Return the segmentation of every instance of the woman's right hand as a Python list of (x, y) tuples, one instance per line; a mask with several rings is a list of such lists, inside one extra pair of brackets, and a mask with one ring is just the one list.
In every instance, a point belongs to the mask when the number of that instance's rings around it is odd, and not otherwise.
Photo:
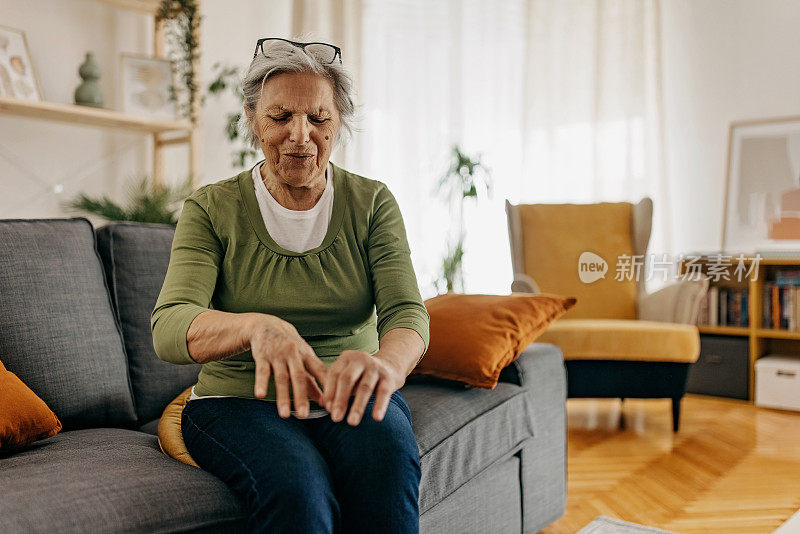
[(323, 385), (327, 369), (311, 347), (299, 334), (292, 324), (273, 315), (259, 314), (251, 328), (250, 339), (250, 346), (255, 364), (255, 397), (262, 398), (266, 395), (270, 374), (275, 384), (278, 413), (283, 418), (288, 418), (291, 414), (290, 389), (294, 400), (295, 411), (301, 417), (306, 417), (309, 412), (309, 399), (319, 403), (323, 397), (317, 381)]

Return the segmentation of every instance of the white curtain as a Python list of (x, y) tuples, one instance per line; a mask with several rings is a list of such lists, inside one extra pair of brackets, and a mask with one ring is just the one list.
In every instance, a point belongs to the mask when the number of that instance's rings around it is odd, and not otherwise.
[(664, 179), (661, 126), (659, 6), (656, 0), (358, 0), (359, 20), (344, 21), (349, 31), (359, 34), (359, 50), (343, 49), (346, 64), (358, 72), (361, 130), (339, 160), (351, 171), (386, 182), (401, 204), (423, 297), (434, 295), (433, 281), (439, 276), (449, 227), (453, 222), (445, 202), (434, 195), (435, 184), (447, 168), (451, 145), (457, 143), (469, 155), (479, 155), (491, 171), (493, 193), (467, 205), (464, 268), (465, 288), (467, 292), (508, 293), (512, 276), (504, 203), (564, 202), (635, 201), (648, 194), (656, 202), (651, 252), (669, 253), (668, 218), (670, 210)]
[[(362, 15), (363, 9), (362, 0), (292, 0), (292, 37), (308, 42), (313, 41), (327, 42), (339, 46), (342, 50), (343, 61), (353, 78), (356, 103), (360, 101), (362, 54)], [(351, 142), (333, 152), (331, 159), (340, 166), (350, 169), (354, 163), (354, 156), (358, 140), (354, 138)]]

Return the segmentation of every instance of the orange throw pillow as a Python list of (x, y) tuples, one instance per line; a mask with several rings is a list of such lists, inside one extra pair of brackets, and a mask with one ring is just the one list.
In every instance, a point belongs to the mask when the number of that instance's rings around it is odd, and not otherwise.
[(7, 370), (0, 361), (0, 449), (3, 453), (21, 449), (35, 441), (53, 436), (63, 428), (59, 419), (49, 408), (44, 401), (40, 398), (17, 377), (14, 373)]
[(425, 304), (430, 318), (430, 339), (428, 349), (413, 373), (462, 382), (470, 386), (493, 389), (497, 385), (500, 373), (507, 366), (553, 322), (575, 304), (576, 299), (547, 294), (513, 293), (509, 295), (458, 294), (449, 293), (426, 300)]

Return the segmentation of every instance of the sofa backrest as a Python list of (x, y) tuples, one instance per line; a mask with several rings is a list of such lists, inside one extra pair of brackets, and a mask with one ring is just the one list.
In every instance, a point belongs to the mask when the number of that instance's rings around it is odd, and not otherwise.
[(120, 328), (116, 321), (105, 280), (102, 263), (96, 249), (95, 233), (89, 220), (82, 217), (57, 219), (0, 219), (0, 361), (46, 402), (62, 422), (64, 430), (104, 426), (133, 426), (137, 421)]
[(166, 405), (187, 387), (195, 383), (201, 367), (199, 364), (177, 365), (160, 360), (154, 352), (150, 322), (150, 317), (163, 284), (169, 261), (174, 228), (168, 225), (131, 222), (114, 222), (96, 229), (99, 251), (105, 268), (108, 285), (122, 331), (127, 355), (130, 375), (139, 421), (143, 424), (160, 417)]

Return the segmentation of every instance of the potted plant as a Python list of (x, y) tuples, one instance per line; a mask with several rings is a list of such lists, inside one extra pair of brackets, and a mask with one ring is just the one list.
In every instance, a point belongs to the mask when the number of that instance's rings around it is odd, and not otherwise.
[(464, 292), (464, 287), (462, 263), (464, 254), (464, 241), (465, 237), (464, 222), (464, 214), (465, 204), (468, 199), (478, 200), (478, 190), (483, 188), (489, 196), (491, 189), (489, 169), (482, 163), (479, 155), (473, 158), (462, 152), (458, 145), (454, 145), (452, 149), (450, 166), (446, 172), (439, 181), (437, 191), (449, 202), (451, 215), (455, 213), (456, 226), (451, 228), (447, 254), (442, 261), (442, 271), (440, 279), (435, 282), (437, 292), (444, 288), (447, 292), (458, 291)]
[(196, 0), (161, 0), (155, 15), (155, 20), (163, 26), (168, 45), (169, 55), (173, 62), (176, 74), (183, 84), (180, 90), (173, 85), (170, 86), (170, 97), (172, 101), (177, 101), (182, 115), (190, 119), (193, 125), (197, 122), (195, 103), (198, 99), (202, 102), (196, 77), (195, 68), (199, 62), (199, 51), (198, 34), (202, 18)]
[(93, 214), (110, 221), (130, 221), (169, 224), (173, 226), (177, 224), (179, 210), (183, 201), (193, 190), (190, 177), (186, 179), (183, 183), (175, 186), (167, 185), (156, 186), (146, 177), (132, 183), (128, 187), (128, 202), (124, 205), (119, 205), (105, 195), (99, 198), (92, 198), (83, 193), (72, 200), (61, 203), (62, 209)]

